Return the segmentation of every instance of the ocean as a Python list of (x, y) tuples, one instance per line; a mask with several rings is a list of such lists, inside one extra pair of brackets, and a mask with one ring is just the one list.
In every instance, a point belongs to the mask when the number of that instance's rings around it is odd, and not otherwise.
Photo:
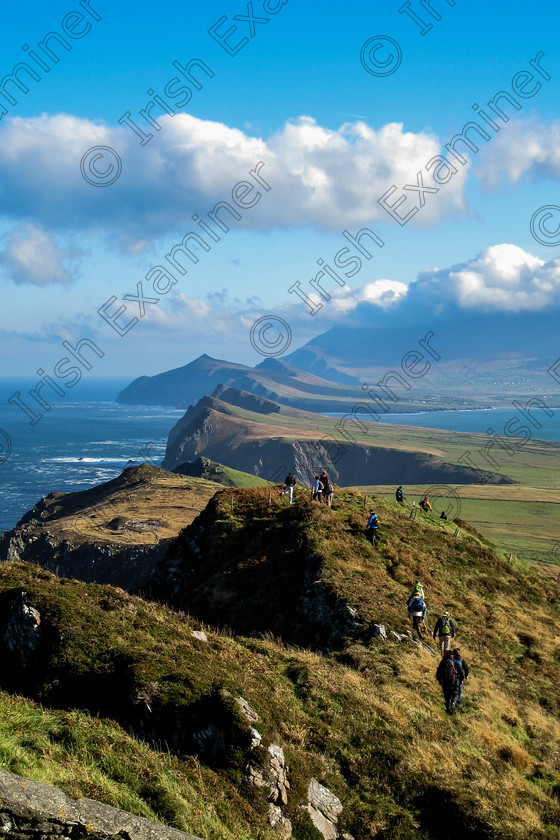
[[(8, 403), (7, 399), (17, 390), (23, 394), (37, 382), (0, 378), (0, 530), (9, 529), (42, 497), (52, 491), (67, 492), (85, 489), (116, 477), (130, 463), (148, 462), (158, 464), (162, 461), (169, 431), (183, 414), (183, 410), (163, 407), (125, 406), (115, 403), (116, 396), (131, 380), (97, 380), (82, 382), (63, 398), (54, 398), (51, 410), (33, 427), (24, 412)], [(514, 408), (467, 411), (443, 411), (385, 415), (382, 421), (397, 424), (457, 431), (485, 433), (490, 426), (499, 434), (503, 433), (504, 424), (516, 413)], [(560, 409), (554, 409), (554, 417), (548, 417), (539, 412), (543, 426), (534, 436), (545, 440), (560, 441)]]
[[(37, 383), (37, 379), (31, 381), (1, 379), (0, 384), (0, 531), (12, 528), (39, 499), (52, 491), (67, 492), (86, 489), (116, 477), (131, 462), (138, 464), (145, 461), (160, 464), (164, 456), (168, 433), (185, 411), (166, 407), (125, 406), (115, 403), (116, 396), (131, 380), (96, 380), (80, 383), (62, 399), (54, 397), (51, 408), (34, 427), (22, 410), (9, 404), (7, 400), (17, 389), (23, 394)], [(11, 445), (11, 453), (6, 460), (7, 449)], [(47, 400), (49, 389), (45, 388), (44, 395)]]

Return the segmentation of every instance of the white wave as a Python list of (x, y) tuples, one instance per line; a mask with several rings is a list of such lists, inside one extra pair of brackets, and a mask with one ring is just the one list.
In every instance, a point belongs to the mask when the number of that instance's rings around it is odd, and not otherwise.
[(101, 458), (68, 456), (66, 457), (61, 457), (45, 458), (41, 459), (42, 462), (75, 463), (95, 464), (112, 463), (127, 463), (128, 461), (133, 459), (126, 457), (113, 457), (109, 456)]

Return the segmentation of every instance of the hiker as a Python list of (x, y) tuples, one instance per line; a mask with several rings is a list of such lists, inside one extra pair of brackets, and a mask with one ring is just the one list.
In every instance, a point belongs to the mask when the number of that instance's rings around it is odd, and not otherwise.
[(289, 504), (292, 504), (293, 500), (293, 493), (294, 487), (297, 483), (295, 478), (291, 470), (285, 479), (285, 489), (281, 494), (282, 496), (287, 493), (289, 496)]
[(421, 641), (423, 638), (421, 627), (421, 622), (424, 622), (425, 627), (425, 616), (427, 611), (427, 607), (423, 599), (419, 594), (415, 594), (408, 605), (408, 615), (412, 617), (413, 625), (413, 630), (415, 630)]
[(420, 581), (416, 580), (409, 594), (407, 602), (407, 607), (410, 603), (415, 595), (419, 594), (422, 599), (424, 599), (424, 592), (423, 587)]
[(333, 485), (329, 481), (324, 487), (323, 494), (323, 498), (329, 507), (332, 507), (332, 503), (334, 491)]
[(326, 496), (327, 494), (327, 487), (329, 486), (330, 482), (329, 478), (324, 468), (319, 477), (319, 480), (323, 486), (323, 492), (322, 497), (323, 501), (327, 502)]
[(445, 702), (446, 711), (450, 714), (452, 714), (457, 703), (459, 688), (465, 677), (464, 671), (460, 663), (456, 661), (452, 650), (446, 650), (436, 672), (436, 678), (441, 685)]
[(440, 519), (447, 520), (448, 518), (445, 511), (443, 509), (440, 515)]
[(315, 476), (312, 494), (312, 499), (315, 500), (321, 501), (322, 494), (323, 490), (323, 486), (320, 480), (319, 476)]
[(370, 508), (369, 515), (366, 527), (366, 532), (369, 539), (372, 543), (372, 545), (376, 545), (379, 526), (379, 518), (377, 514)]
[(429, 512), (427, 511), (432, 511), (432, 507), (429, 501), (427, 496), (426, 496), (420, 501), (419, 505), (424, 511)]
[(402, 486), (399, 486), (395, 492), (396, 501), (399, 503), (404, 504), (404, 499), (405, 499)]
[(438, 635), (438, 642), (442, 655), (449, 649), (451, 640), (455, 635), (455, 626), (448, 612), (446, 610), (437, 621), (434, 628), (433, 635), (434, 640)]
[(457, 708), (462, 704), (463, 682), (467, 680), (469, 675), (470, 670), (466, 662), (460, 653), (458, 649), (454, 649), (453, 651), (455, 663), (456, 662), (460, 664), (464, 673), (464, 680), (462, 680), (459, 686), (458, 693), (458, 697), (456, 703)]

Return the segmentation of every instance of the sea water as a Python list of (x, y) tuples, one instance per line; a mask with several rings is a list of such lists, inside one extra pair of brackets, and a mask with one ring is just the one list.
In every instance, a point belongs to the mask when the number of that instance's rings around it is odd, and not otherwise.
[[(160, 464), (164, 456), (168, 433), (185, 411), (172, 408), (118, 405), (115, 400), (119, 392), (130, 380), (97, 380), (80, 384), (62, 399), (54, 397), (51, 408), (34, 427), (22, 410), (9, 404), (7, 400), (17, 389), (23, 394), (36, 383), (0, 379), (0, 530), (9, 529), (43, 496), (51, 492), (68, 492), (86, 489), (114, 478), (127, 466), (144, 462)], [(5, 460), (7, 446), (11, 446), (10, 456)], [(43, 392), (46, 399), (49, 388)]]
[[(519, 431), (521, 424), (530, 426), (532, 438), (550, 441), (560, 441), (560, 408), (550, 408), (552, 416), (547, 415), (542, 408), (533, 407), (530, 412), (535, 422), (540, 423), (539, 429), (528, 424), (521, 412), (513, 407), (509, 408), (433, 411), (399, 414), (381, 414), (379, 422), (395, 425), (403, 425), (452, 431), (487, 434), (490, 427), (499, 435), (504, 435), (504, 429), (509, 420), (517, 416), (520, 422), (511, 428)], [(357, 417), (367, 423), (368, 417), (364, 411), (358, 413)], [(328, 415), (342, 417), (342, 412)], [(520, 400), (521, 405), (525, 404), (526, 400)]]

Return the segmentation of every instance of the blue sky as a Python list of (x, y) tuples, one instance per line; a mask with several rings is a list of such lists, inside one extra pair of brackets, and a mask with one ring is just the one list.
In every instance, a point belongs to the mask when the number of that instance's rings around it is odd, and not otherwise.
[[(530, 5), (431, 0), (434, 17), (415, 0), (400, 14), (401, 0), (379, 4), (357, 0), (350, 4), (304, 0), (231, 0), (202, 4), (58, 0), (3, 9), (1, 80), (26, 60), (41, 79), (20, 75), (30, 92), (5, 85), (15, 104), (0, 94), (6, 112), (0, 121), (0, 278), (4, 314), (0, 341), (4, 374), (31, 378), (41, 368), (65, 389), (72, 383), (56, 365), (80, 339), (87, 338), (103, 351), (103, 359), (90, 354), (89, 377), (115, 375), (133, 378), (185, 364), (202, 353), (252, 364), (263, 360), (250, 342), (251, 324), (265, 316), (278, 316), (291, 327), (291, 350), (335, 324), (361, 322), (369, 307), (396, 320), (409, 283), (425, 283), (426, 294), (445, 295), (457, 307), (499, 311), (539, 310), (560, 305), (558, 179), (560, 175), (557, 35), (558, 13), (551, 3), (534, 2)], [(169, 267), (166, 256), (182, 239), (219, 201), (232, 202), (232, 188), (245, 180), (254, 188), (236, 206), (241, 219), (228, 218), (229, 233), (215, 226), (210, 250), (197, 249), (198, 262), (183, 260), (183, 270), (167, 275), (168, 288), (155, 303), (134, 302), (130, 296), (157, 297), (146, 277), (156, 266)], [(329, 276), (321, 281), (330, 300), (309, 286), (322, 258), (328, 265), (347, 243), (341, 233), (370, 228), (384, 243), (342, 287)], [(426, 166), (473, 119), (490, 133), (477, 154), (470, 153), (446, 184), (436, 184)], [(121, 176), (110, 186), (95, 186), (83, 179), (79, 164), (90, 148), (112, 148), (122, 163)], [(483, 108), (501, 90), (516, 98), (519, 110), (501, 101), (510, 121), (498, 120), (496, 133), (471, 109), (474, 102)], [(197, 71), (190, 102), (178, 106), (180, 69), (196, 57), (214, 74)], [(403, 227), (377, 202), (393, 185), (405, 208), (419, 210)], [(176, 111), (174, 117), (153, 106), (156, 131), (139, 112), (155, 94)], [(50, 31), (61, 34), (70, 50), (51, 40), (61, 59), (56, 62), (37, 46)], [(389, 75), (380, 75), (394, 48), (377, 37), (391, 37), (401, 54), (400, 66)], [(150, 138), (143, 146), (132, 128), (119, 122), (127, 112)], [(318, 310), (316, 314), (289, 289), (297, 281)], [(418, 171), (431, 194), (402, 190), (417, 184)], [(412, 13), (433, 24), (424, 36)], [(260, 162), (265, 186), (248, 174)], [(50, 71), (26, 58), (25, 43)], [(225, 42), (219, 40), (230, 27), (238, 27)], [(249, 39), (235, 55), (230, 54), (243, 38)]]

